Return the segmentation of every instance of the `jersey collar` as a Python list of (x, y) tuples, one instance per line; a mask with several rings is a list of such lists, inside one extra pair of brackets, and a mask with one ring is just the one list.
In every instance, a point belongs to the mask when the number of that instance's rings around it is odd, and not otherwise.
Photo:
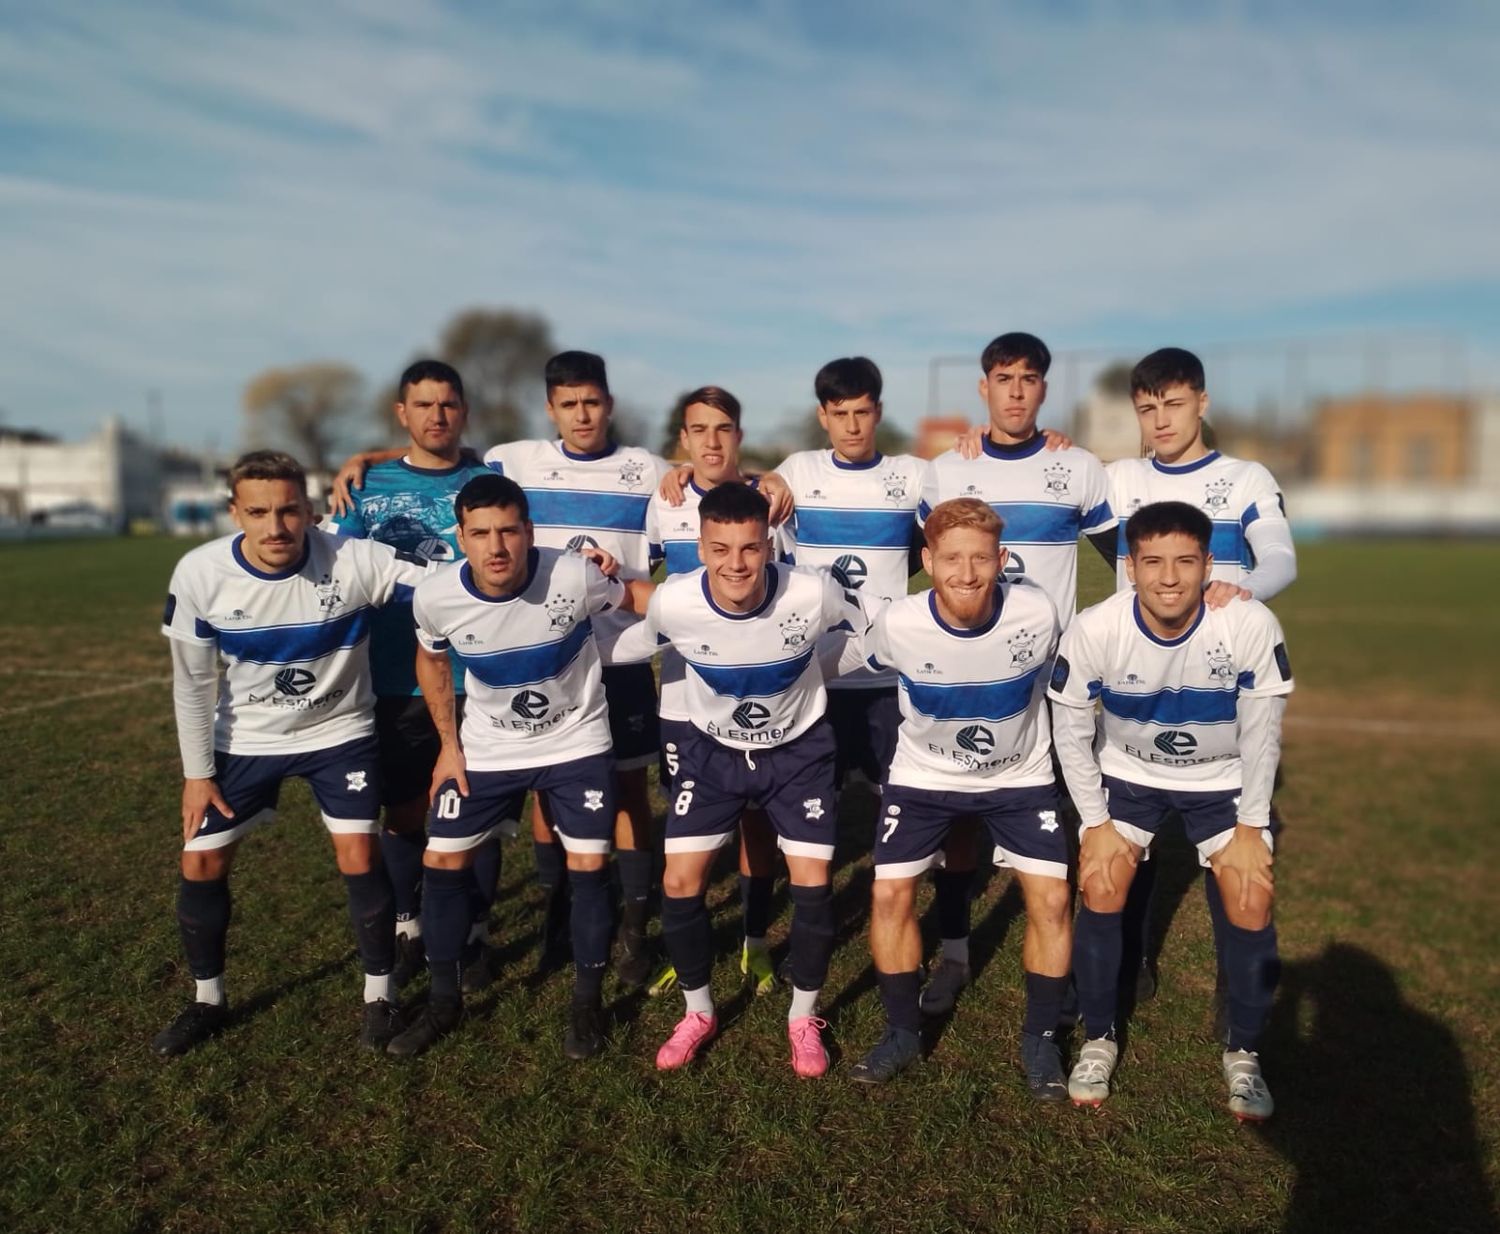
[(534, 547), (528, 551), (526, 580), (522, 587), (512, 594), (497, 597), (486, 594), (475, 585), (470, 564), (466, 561), (460, 566), (459, 575), (461, 583), (467, 592), (476, 599), (489, 604), (501, 604), (513, 601), (525, 593), (529, 588), (536, 575), (539, 561), (539, 551)]
[(982, 437), (981, 442), (984, 453), (988, 457), (1007, 460), (1013, 460), (1031, 457), (1045, 448), (1046, 437), (1038, 430), (1032, 437), (1021, 443), (1013, 445), (1003, 445), (993, 442), (988, 433)]
[(449, 466), (441, 468), (425, 468), (414, 464), (404, 457), (396, 461), (400, 468), (413, 474), (427, 476), (450, 476), (474, 465), (461, 455), (459, 461)]
[(1132, 613), (1138, 630), (1149, 640), (1158, 646), (1169, 647), (1179, 646), (1188, 640), (1196, 631), (1201, 624), (1207, 609), (1207, 604), (1200, 601), (1198, 613), (1188, 629), (1174, 639), (1164, 639), (1153, 633), (1145, 623), (1141, 614), (1139, 596), (1132, 598)]
[(840, 460), (835, 451), (829, 450), (829, 457), (834, 467), (843, 470), (860, 471), (872, 469), (879, 466), (884, 460), (883, 454), (877, 451), (870, 460), (862, 463)]
[(979, 627), (971, 629), (951, 626), (941, 617), (936, 601), (936, 593), (934, 589), (928, 592), (928, 605), (931, 616), (940, 629), (949, 634), (961, 638), (977, 638), (989, 633), (998, 622), (1004, 605), (1004, 584), (997, 580), (993, 611), (989, 619)]
[(236, 536), (231, 545), (232, 556), (238, 565), (253, 577), (265, 581), (281, 581), (297, 575), (307, 563), (311, 552), (313, 530), (310, 529), (300, 558), (294, 565), (280, 571), (268, 572), (260, 569), (250, 563), (242, 551), (243, 532)]
[(573, 461), (586, 462), (598, 461), (610, 457), (619, 449), (618, 443), (611, 439), (604, 450), (592, 453), (577, 453), (569, 450), (560, 437), (556, 442), (558, 448), (565, 457)]
[(1188, 474), (1208, 465), (1221, 457), (1218, 451), (1214, 450), (1202, 457), (1189, 463), (1175, 465), (1163, 463), (1153, 457), (1150, 461), (1153, 469), (1163, 474), (1174, 475)]
[(773, 564), (766, 564), (766, 593), (761, 603), (753, 610), (743, 613), (737, 613), (722, 609), (713, 599), (709, 585), (707, 568), (704, 568), (701, 584), (704, 597), (710, 608), (716, 614), (731, 620), (741, 621), (760, 616), (770, 607), (776, 596), (779, 584), (780, 575)]

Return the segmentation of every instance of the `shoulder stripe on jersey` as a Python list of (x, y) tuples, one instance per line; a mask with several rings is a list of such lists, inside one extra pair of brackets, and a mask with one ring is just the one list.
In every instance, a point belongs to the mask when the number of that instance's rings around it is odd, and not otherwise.
[(799, 546), (841, 548), (885, 548), (906, 550), (910, 544), (913, 521), (911, 510), (873, 510), (812, 508), (804, 506), (797, 510), (795, 535)]
[(1153, 693), (1120, 693), (1105, 687), (1101, 692), (1104, 709), (1115, 717), (1137, 723), (1174, 725), (1234, 723), (1237, 719), (1237, 703), (1238, 689), (1204, 689), (1188, 687), (1161, 690)]
[(903, 673), (899, 681), (915, 710), (934, 720), (986, 720), (998, 722), (1023, 713), (1029, 705), (1035, 682), (1041, 670), (1040, 666), (1021, 676), (1004, 681), (975, 683), (937, 684), (914, 681)]
[(698, 568), (702, 563), (699, 558), (698, 541), (694, 540), (669, 540), (664, 542), (666, 573), (670, 575), (686, 573)]
[(787, 692), (797, 682), (811, 661), (814, 649), (809, 648), (806, 652), (792, 659), (765, 664), (739, 665), (706, 665), (687, 656), (688, 665), (716, 695), (741, 699), (774, 696)]
[(314, 661), (339, 650), (356, 646), (366, 638), (369, 630), (371, 609), (362, 607), (340, 617), (326, 621), (300, 625), (274, 626), (245, 630), (228, 630), (210, 627), (223, 653), (242, 662), (268, 664), (289, 664)]
[(591, 635), (591, 621), (586, 619), (575, 623), (563, 638), (554, 642), (480, 655), (473, 655), (454, 649), (467, 670), (473, 673), (480, 682), (493, 689), (513, 688), (532, 684), (558, 676), (577, 658)]
[(643, 533), (649, 496), (574, 490), (528, 488), (526, 492), (533, 522), (540, 525), (614, 530), (625, 532)]
[(1005, 520), (1001, 543), (1052, 544), (1071, 544), (1078, 539), (1081, 522), (1080, 512), (1076, 506), (1029, 502), (993, 502), (989, 505)]

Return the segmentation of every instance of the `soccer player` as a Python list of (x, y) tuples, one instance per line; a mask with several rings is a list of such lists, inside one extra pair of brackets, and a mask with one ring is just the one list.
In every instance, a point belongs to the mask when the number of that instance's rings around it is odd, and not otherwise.
[[(604, 614), (642, 609), (653, 585), (605, 576), (614, 559), (595, 547), (581, 555), (536, 546), (526, 493), (513, 480), (490, 473), (469, 480), (454, 502), (463, 564), (423, 582), (412, 597), (418, 642), (416, 673), (442, 745), (432, 776), (432, 805), (424, 864), (424, 927), (432, 990), (422, 1015), (388, 1044), (389, 1053), (408, 1056), (423, 1052), (457, 1025), (463, 1013), (459, 962), (477, 894), (473, 854), (509, 819), (517, 817), (528, 790), (548, 793), (553, 824), (565, 850), (572, 895), (571, 928), (575, 966), (574, 996), (563, 1048), (567, 1058), (586, 1059), (603, 1049), (601, 992), (612, 924), (608, 858), (614, 824), (614, 768), (594, 622)], [(461, 730), (457, 718), (450, 651), (463, 663), (467, 696)]]
[[(333, 521), (333, 529), (342, 535), (375, 540), (423, 560), (445, 562), (458, 556), (453, 500), (467, 480), (488, 470), (476, 456), (463, 452), (461, 440), (468, 416), (460, 374), (442, 361), (423, 359), (412, 363), (401, 375), (393, 414), (410, 439), (404, 455), (372, 464), (362, 487), (351, 494), (351, 507)], [(384, 825), (380, 836), (383, 860), (393, 885), (396, 907), (397, 957), (392, 979), (398, 990), (426, 966), (421, 936), (420, 897), (428, 792), (440, 741), (415, 679), (416, 642), (409, 602), (397, 601), (378, 611), (372, 624), (370, 653), (374, 687), (376, 732), (380, 747)], [(482, 946), (499, 871), (499, 844), (490, 843), (477, 873), (484, 903), (483, 915), (474, 924), (471, 944), (476, 960), (465, 971), (465, 983), (472, 991), (485, 987), (494, 976)]]
[(623, 657), (647, 653), (657, 643), (674, 647), (686, 663), (685, 683), (693, 729), (681, 744), (675, 792), (666, 822), (662, 918), (664, 937), (686, 1001), (686, 1014), (657, 1053), (657, 1068), (668, 1071), (686, 1065), (719, 1028), (711, 991), (712, 936), (705, 895), (713, 853), (731, 841), (744, 809), (757, 805), (768, 815), (787, 863), (793, 911), (790, 944), (792, 993), (788, 1024), (793, 1070), (801, 1077), (821, 1076), (829, 1065), (815, 1010), (833, 946), (835, 927), (830, 879), (835, 833), (833, 736), (825, 718), (826, 694), (815, 647), (819, 638), (834, 631), (863, 633), (863, 614), (827, 572), (772, 562), (769, 504), (761, 494), (744, 486), (724, 483), (701, 497), (699, 553), (705, 567), (667, 579), (652, 597), (644, 623), (622, 635), (614, 654)]
[[(1140, 507), (1127, 521), (1128, 571), (1135, 592), (1121, 592), (1080, 614), (1063, 636), (1051, 680), (1056, 750), (1082, 824), (1078, 878), (1083, 902), (1075, 927), (1073, 967), (1086, 1040), (1068, 1082), (1074, 1104), (1097, 1105), (1107, 1098), (1118, 1054), (1115, 1018), (1122, 949), (1121, 913), (1135, 870), (1171, 810), (1181, 815), (1186, 833), (1218, 883), (1228, 921), (1223, 954), (1228, 984), (1229, 1031), (1222, 1062), (1231, 1111), (1242, 1120), (1264, 1120), (1274, 1111), (1257, 1052), (1276, 984), (1278, 961), (1274, 926), (1270, 797), (1279, 751), (1282, 710), (1293, 683), (1282, 633), (1272, 612), (1253, 598), (1211, 609), (1203, 598), (1213, 568), (1211, 519), (1186, 502), (1159, 502)], [(1095, 700), (1102, 704), (1102, 738), (1096, 751)]]
[[(1209, 402), (1203, 365), (1196, 354), (1173, 346), (1153, 352), (1135, 365), (1129, 383), (1147, 457), (1119, 460), (1107, 466), (1111, 507), (1122, 519), (1153, 501), (1175, 500), (1199, 507), (1211, 519), (1213, 568), (1204, 599), (1213, 608), (1237, 598), (1255, 598), (1267, 603), (1296, 579), (1295, 550), (1279, 486), (1264, 465), (1223, 455), (1209, 448), (1202, 433)], [(1155, 863), (1148, 863), (1135, 874), (1125, 912), (1125, 935), (1131, 942), (1130, 966), (1136, 970), (1137, 998), (1150, 998), (1156, 990), (1156, 975), (1150, 960), (1150, 905), (1155, 883)], [(1215, 999), (1219, 1019), (1223, 1015), (1222, 945), (1226, 923), (1216, 880), (1206, 873), (1204, 884), (1221, 961)], [(1129, 590), (1128, 555), (1122, 522), (1117, 543), (1117, 588)]]
[(394, 901), (378, 844), (380, 775), (368, 657), (368, 637), (374, 610), (408, 593), (424, 572), (386, 546), (330, 535), (316, 529), (303, 470), (293, 457), (260, 450), (241, 457), (229, 472), (230, 512), (240, 531), (189, 551), (173, 571), (162, 624), (172, 648), (175, 710), (184, 772), (182, 803), (183, 849), (177, 908), (183, 947), (196, 984), (194, 1000), (152, 1042), (158, 1055), (179, 1055), (222, 1029), (230, 1015), (224, 987), (225, 948), (231, 908), (229, 874), (240, 840), (259, 824), (273, 818), (282, 780), (296, 776), (310, 782), (345, 882), (365, 982), (361, 1045), (382, 1050), (399, 1025), (391, 976), (395, 946)]
[(870, 663), (898, 673), (902, 718), (897, 749), (881, 794), (882, 813), (876, 841), (870, 940), (887, 1026), (884, 1038), (853, 1068), (852, 1079), (870, 1084), (888, 1081), (919, 1055), (921, 943), (914, 904), (918, 877), (935, 862), (950, 825), (962, 818), (979, 816), (995, 841), (995, 863), (1015, 869), (1026, 905), (1026, 927), (1022, 953), (1026, 994), (1021, 1056), (1029, 1090), (1039, 1100), (1063, 1101), (1066, 1082), (1056, 1032), (1068, 978), (1071, 942), (1067, 844), (1059, 819), (1044, 695), (1059, 628), (1054, 606), (1043, 590), (1023, 576), (1004, 575), (1007, 551), (1000, 544), (1002, 521), (983, 500), (960, 498), (941, 503), (926, 517), (923, 562), (933, 581), (932, 590), (896, 600), (877, 617), (864, 641)]
[[(704, 386), (685, 395), (680, 402), (683, 417), (679, 440), (693, 473), (676, 504), (667, 500), (659, 490), (652, 495), (647, 514), (647, 530), (653, 560), (664, 560), (668, 577), (701, 568), (699, 504), (707, 492), (723, 483), (758, 485), (739, 470), (741, 404), (732, 393), (717, 386)], [(751, 809), (740, 821), (740, 886), (744, 935), (739, 965), (759, 996), (776, 988), (776, 975), (767, 940), (775, 871), (775, 836), (763, 814)], [(660, 721), (663, 752), (661, 782), (668, 801), (674, 799), (681, 744), (691, 728), (684, 662), (673, 648), (664, 648), (661, 662)], [(669, 964), (652, 982), (648, 991), (655, 996), (669, 991), (676, 983), (676, 971)]]
[[(1046, 396), (1051, 353), (1040, 338), (1016, 331), (994, 338), (982, 352), (979, 392), (988, 407), (989, 425), (978, 456), (970, 459), (955, 449), (933, 460), (918, 517), (925, 518), (938, 503), (957, 497), (974, 497), (989, 503), (1004, 522), (1007, 548), (1006, 573), (1028, 577), (1045, 591), (1056, 609), (1061, 628), (1066, 629), (1076, 609), (1077, 545), (1083, 535), (1113, 564), (1115, 516), (1110, 507), (1105, 469), (1091, 453), (1071, 445), (1052, 451), (1036, 420)], [(948, 1012), (970, 977), (968, 956), (969, 902), (976, 856), (968, 828), (948, 841), (945, 867), (934, 874), (943, 960), (922, 994), (922, 1009), (930, 1015)]]

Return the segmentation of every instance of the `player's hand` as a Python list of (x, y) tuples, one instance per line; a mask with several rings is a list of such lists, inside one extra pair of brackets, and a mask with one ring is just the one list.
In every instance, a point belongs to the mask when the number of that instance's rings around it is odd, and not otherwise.
[(659, 495), (672, 507), (682, 506), (685, 499), (685, 491), (694, 474), (691, 464), (683, 464), (666, 472), (659, 485)]
[(334, 478), (329, 497), (330, 511), (333, 517), (342, 517), (353, 509), (352, 491), (362, 488), (364, 476), (369, 464), (368, 459), (362, 454), (356, 454), (346, 461)]
[(1043, 428), (1041, 433), (1045, 440), (1045, 449), (1049, 452), (1072, 447), (1074, 443), (1069, 436), (1057, 430)]
[(1247, 589), (1223, 580), (1217, 580), (1208, 584), (1204, 591), (1204, 602), (1210, 609), (1221, 609), (1235, 599), (1253, 599), (1253, 593)]
[(1234, 871), (1238, 880), (1238, 907), (1243, 912), (1249, 910), (1252, 885), (1262, 887), (1269, 895), (1274, 895), (1273, 856), (1263, 837), (1263, 828), (1237, 823), (1230, 843), (1209, 859), (1216, 876), (1222, 878), (1225, 871)]
[(1083, 833), (1080, 843), (1078, 885), (1084, 889), (1090, 879), (1097, 876), (1100, 888), (1107, 897), (1114, 898), (1117, 890), (1113, 871), (1116, 860), (1123, 859), (1133, 868), (1139, 861), (1138, 849), (1116, 829), (1111, 820), (1100, 825), (1087, 828)]
[(770, 506), (770, 525), (774, 527), (782, 524), (790, 517), (794, 509), (794, 500), (790, 489), (782, 477), (772, 471), (759, 476), (759, 490), (766, 498)]
[(618, 560), (602, 548), (594, 547), (586, 547), (579, 550), (580, 555), (594, 563), (602, 573), (608, 577), (616, 577), (620, 567)]
[(429, 805), (435, 803), (440, 790), (447, 782), (454, 782), (461, 796), (468, 797), (470, 792), (466, 771), (466, 760), (461, 748), (456, 745), (445, 745), (441, 749), (433, 770), (429, 793)]
[(978, 426), (970, 427), (957, 437), (953, 448), (957, 451), (962, 458), (969, 460), (979, 458), (983, 452), (983, 441), (988, 429), (987, 423)]
[(190, 841), (203, 826), (209, 807), (215, 808), (228, 819), (234, 817), (234, 813), (223, 796), (215, 779), (185, 778), (182, 799), (183, 843)]

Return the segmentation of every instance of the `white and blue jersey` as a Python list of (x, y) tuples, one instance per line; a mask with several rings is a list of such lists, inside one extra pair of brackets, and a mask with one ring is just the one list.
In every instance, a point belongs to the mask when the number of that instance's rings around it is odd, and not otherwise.
[[(877, 455), (867, 463), (841, 462), (830, 448), (794, 453), (776, 468), (792, 494), (796, 509), (786, 525), (787, 551), (793, 563), (828, 569), (845, 588), (858, 593), (871, 618), (892, 601), (907, 595), (911, 548), (918, 533), (917, 513), (928, 478), (930, 463), (911, 455)], [(829, 689), (892, 688), (895, 674), (864, 669), (829, 681)]]
[(1254, 577), (1258, 555), (1291, 554), (1293, 576), (1296, 562), (1282, 495), (1273, 476), (1262, 464), (1212, 452), (1194, 462), (1172, 465), (1150, 458), (1121, 459), (1107, 466), (1111, 506), (1120, 519), (1117, 540), (1117, 588), (1131, 589), (1124, 562), (1128, 554), (1124, 523), (1141, 506), (1163, 501), (1180, 501), (1202, 510), (1212, 521), (1211, 551), (1214, 559), (1210, 578), (1252, 588), (1257, 599), (1270, 599), (1280, 587), (1267, 585), (1270, 579)]
[(1282, 632), (1272, 611), (1256, 600), (1236, 600), (1216, 610), (1203, 604), (1193, 625), (1176, 639), (1164, 640), (1151, 633), (1141, 616), (1136, 594), (1122, 591), (1079, 614), (1061, 640), (1048, 695), (1058, 705), (1091, 709), (1098, 699), (1102, 712), (1102, 737), (1096, 754), (1101, 775), (1156, 788), (1203, 792), (1241, 789), (1242, 779), (1238, 707), (1239, 697), (1275, 697), (1290, 694), (1293, 683)]
[(862, 634), (865, 621), (857, 603), (826, 572), (778, 563), (766, 566), (766, 596), (754, 610), (741, 614), (722, 609), (712, 600), (705, 569), (668, 578), (652, 595), (644, 622), (623, 634), (614, 651), (621, 658), (638, 657), (654, 646), (674, 646), (686, 662), (685, 689), (688, 716), (695, 727), (723, 745), (747, 751), (790, 743), (813, 726), (825, 713), (827, 701), (822, 672), (814, 649), (819, 638), (829, 632)]
[(972, 630), (953, 627), (942, 620), (932, 590), (899, 599), (877, 616), (864, 642), (871, 664), (897, 672), (902, 719), (888, 783), (917, 789), (972, 793), (1053, 783), (1048, 714), (1043, 702), (1049, 665), (1059, 634), (1055, 609), (1043, 590), (1025, 578), (997, 584), (995, 611), (988, 623)]
[(280, 755), (328, 748), (374, 732), (368, 643), (374, 614), (381, 606), (410, 596), (412, 587), (427, 575), (424, 565), (400, 557), (386, 545), (337, 536), (310, 528), (302, 561), (279, 572), (265, 572), (250, 564), (243, 553), (240, 533), (194, 548), (180, 560), (171, 577), (162, 633), (184, 643), (216, 647), (224, 666), (215, 713), (214, 749), (233, 754)]
[(463, 665), (467, 695), (460, 736), (468, 769), (484, 771), (532, 769), (608, 752), (612, 745), (598, 654), (593, 633), (594, 617), (615, 611), (626, 596), (622, 581), (604, 576), (588, 559), (552, 548), (532, 549), (526, 585), (512, 596), (490, 597), (475, 587), (468, 563), (441, 572), (418, 587), (412, 599), (417, 639), (428, 652), (454, 651)]
[[(459, 558), (454, 500), (466, 482), (488, 470), (476, 457), (470, 456), (451, 467), (436, 469), (418, 467), (405, 458), (377, 463), (368, 468), (362, 488), (351, 490), (351, 509), (333, 520), (332, 529), (340, 535), (375, 540), (425, 562), (450, 562)], [(372, 629), (370, 654), (375, 694), (380, 697), (398, 697), (419, 694), (414, 671), (416, 644), (409, 601), (399, 600), (376, 612)]]
[(923, 523), (938, 503), (966, 496), (987, 502), (1004, 520), (1002, 541), (1009, 553), (1005, 573), (1024, 575), (1043, 588), (1056, 608), (1060, 625), (1066, 629), (1075, 611), (1077, 587), (1077, 544), (1079, 537), (1115, 526), (1104, 467), (1091, 453), (1076, 447), (1047, 451), (1044, 435), (1040, 434), (1015, 447), (998, 446), (985, 436), (981, 456), (968, 460), (952, 450), (932, 462), (919, 513)]

